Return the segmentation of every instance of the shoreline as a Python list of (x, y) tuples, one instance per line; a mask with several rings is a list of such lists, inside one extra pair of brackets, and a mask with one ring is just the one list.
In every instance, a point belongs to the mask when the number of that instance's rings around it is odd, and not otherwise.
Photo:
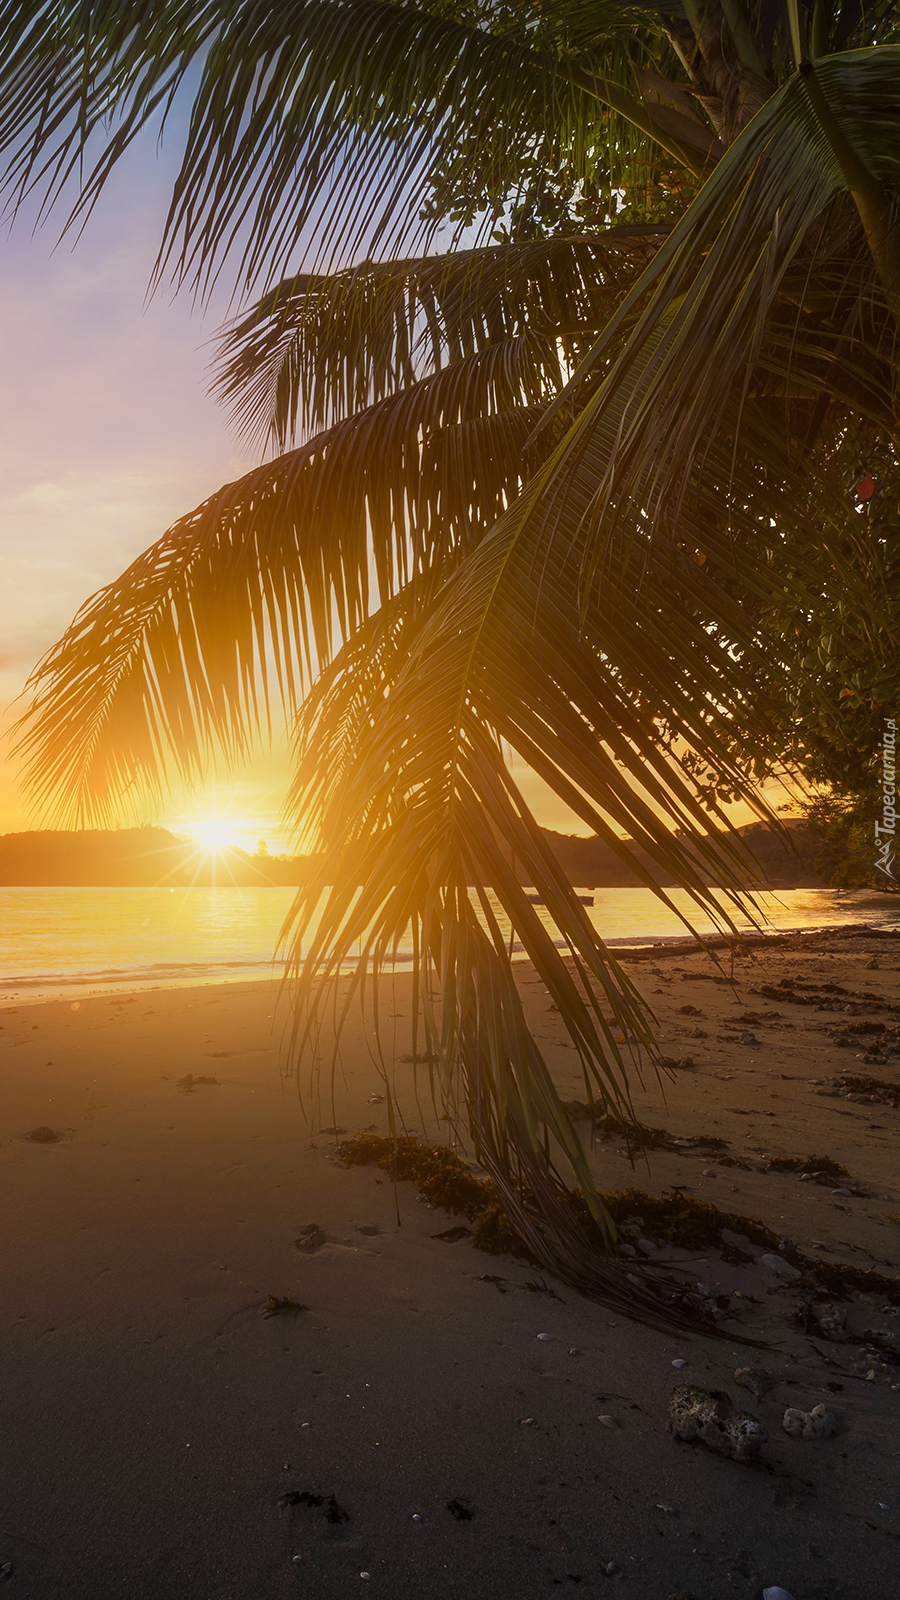
[[(156, 975), (140, 978), (125, 974), (100, 984), (100, 974), (40, 977), (0, 978), (0, 1009), (7, 1005), (43, 1004), (67, 998), (81, 1000), (115, 994), (143, 993), (248, 983), (283, 982), (279, 972), (254, 973), (252, 965), (235, 964), (239, 969), (232, 978), (217, 971), (206, 978), (195, 973), (181, 977)], [(877, 923), (823, 923), (806, 927), (718, 935), (698, 939), (690, 935), (611, 937), (603, 942), (617, 960), (646, 960), (673, 954), (696, 954), (754, 948), (793, 948), (791, 941), (863, 937), (879, 940), (900, 939), (900, 922), (896, 928)], [(409, 970), (410, 957), (398, 956), (394, 969), (399, 976)], [(521, 944), (514, 946), (513, 959), (518, 964), (527, 964), (528, 958)]]

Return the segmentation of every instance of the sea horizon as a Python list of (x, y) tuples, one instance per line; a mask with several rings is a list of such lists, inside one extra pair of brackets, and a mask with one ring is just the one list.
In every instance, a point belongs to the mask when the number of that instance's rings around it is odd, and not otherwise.
[[(27, 1003), (124, 991), (281, 978), (285, 964), (278, 954), (280, 933), (296, 893), (293, 888), (39, 887), (0, 887), (0, 1003)], [(735, 918), (741, 932), (812, 930), (842, 925), (900, 926), (900, 904), (894, 896), (870, 890), (794, 889), (757, 893), (756, 904), (765, 919), (754, 922), (751, 909)], [(673, 910), (646, 888), (578, 889), (593, 900), (584, 910), (610, 949), (641, 945), (693, 943), (693, 934)], [(714, 937), (723, 930), (692, 906), (688, 894), (678, 889), (665, 891), (702, 937)], [(397, 967), (402, 971), (413, 955), (408, 940), (397, 949)], [(523, 947), (514, 944), (513, 955), (524, 959)]]

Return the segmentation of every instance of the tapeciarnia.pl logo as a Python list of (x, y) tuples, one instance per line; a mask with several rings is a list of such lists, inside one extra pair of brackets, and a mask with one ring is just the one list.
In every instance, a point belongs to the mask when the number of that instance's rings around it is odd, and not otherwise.
[(898, 881), (895, 874), (896, 792), (896, 720), (888, 717), (885, 722), (881, 753), (882, 759), (882, 821), (875, 823), (876, 858), (874, 864), (875, 870), (883, 873), (894, 882)]

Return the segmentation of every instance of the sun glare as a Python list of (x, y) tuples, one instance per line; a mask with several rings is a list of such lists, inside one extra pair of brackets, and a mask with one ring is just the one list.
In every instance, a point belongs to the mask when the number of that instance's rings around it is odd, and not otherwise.
[(208, 853), (217, 853), (227, 848), (232, 841), (232, 831), (229, 825), (224, 819), (211, 818), (194, 825), (191, 830), (201, 847)]

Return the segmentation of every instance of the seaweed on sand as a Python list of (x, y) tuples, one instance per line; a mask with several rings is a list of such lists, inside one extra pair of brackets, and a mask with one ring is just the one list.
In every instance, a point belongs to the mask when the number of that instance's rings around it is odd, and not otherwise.
[(895, 1014), (899, 1008), (884, 997), (871, 992), (853, 990), (835, 983), (810, 982), (792, 978), (783, 978), (777, 984), (763, 984), (751, 987), (751, 993), (769, 1000), (816, 1008), (821, 1011), (842, 1011), (856, 1016), (865, 1011), (886, 1010)]
[[(533, 1265), (552, 1271), (518, 1232), (490, 1178), (477, 1178), (456, 1151), (426, 1145), (413, 1136), (392, 1138), (363, 1132), (338, 1145), (338, 1157), (348, 1165), (376, 1165), (396, 1181), (410, 1181), (429, 1203), (465, 1217), (472, 1225), (471, 1245), (488, 1253), (512, 1255)], [(712, 1307), (664, 1272), (663, 1265), (639, 1261), (622, 1262), (594, 1220), (580, 1190), (566, 1193), (573, 1231), (586, 1253), (596, 1252), (641, 1295), (635, 1306), (627, 1295), (597, 1293), (586, 1273), (584, 1280), (557, 1272), (553, 1274), (588, 1296), (614, 1305), (625, 1315), (654, 1325), (725, 1337), (725, 1331), (715, 1324)], [(603, 1193), (600, 1197), (614, 1225), (639, 1210), (649, 1219), (646, 1231), (692, 1247), (717, 1240), (716, 1218), (721, 1218), (719, 1226), (738, 1220), (683, 1196), (661, 1201), (634, 1188), (623, 1193)], [(529, 1196), (526, 1189), (522, 1198), (524, 1212), (529, 1212)], [(726, 1337), (753, 1344), (731, 1330)], [(766, 1245), (778, 1237), (764, 1229)]]
[(766, 1171), (791, 1172), (810, 1180), (821, 1186), (864, 1197), (867, 1191), (853, 1182), (847, 1168), (832, 1158), (815, 1156), (802, 1157), (796, 1156), (770, 1156), (766, 1155)]
[(768, 1170), (794, 1172), (814, 1176), (819, 1173), (832, 1177), (849, 1177), (848, 1169), (832, 1158), (812, 1156), (807, 1157), (769, 1156), (767, 1160)]
[(863, 1074), (841, 1074), (834, 1078), (823, 1081), (823, 1085), (815, 1090), (817, 1094), (859, 1100), (865, 1103), (887, 1104), (900, 1109), (900, 1085)]
[(371, 1133), (359, 1133), (338, 1145), (338, 1157), (347, 1165), (377, 1165), (395, 1181), (411, 1181), (427, 1203), (456, 1215), (462, 1215), (475, 1225), (471, 1240), (475, 1247), (495, 1254), (507, 1253), (531, 1260), (524, 1244), (506, 1219), (495, 1185), (487, 1178), (476, 1178), (462, 1158), (449, 1148), (428, 1146), (411, 1135), (396, 1139)]
[(823, 1261), (804, 1261), (804, 1272), (817, 1289), (830, 1298), (847, 1299), (851, 1293), (873, 1293), (886, 1298), (892, 1305), (900, 1305), (900, 1278), (890, 1277), (873, 1269), (861, 1269), (846, 1263), (831, 1263)]
[(281, 1315), (295, 1316), (309, 1308), (288, 1297), (282, 1297), (269, 1294), (267, 1305), (262, 1314), (265, 1319)]
[[(823, 1294), (844, 1299), (853, 1292), (874, 1292), (900, 1306), (900, 1280), (869, 1269), (815, 1260), (784, 1240), (760, 1219), (728, 1211), (676, 1189), (660, 1197), (635, 1187), (624, 1190), (602, 1192), (600, 1198), (617, 1227), (637, 1219), (643, 1235), (654, 1242), (696, 1252), (716, 1248), (727, 1260), (747, 1260), (747, 1252), (739, 1252), (722, 1231), (739, 1235), (764, 1251), (782, 1254)], [(477, 1178), (454, 1150), (426, 1145), (411, 1135), (394, 1141), (386, 1136), (360, 1133), (338, 1146), (338, 1157), (348, 1165), (377, 1165), (396, 1181), (410, 1181), (429, 1203), (467, 1218), (472, 1225), (471, 1245), (490, 1254), (508, 1254), (544, 1268), (514, 1229), (489, 1178)], [(606, 1251), (610, 1246), (601, 1240), (582, 1194), (575, 1190), (568, 1197), (574, 1220)], [(685, 1308), (694, 1331), (725, 1335), (699, 1307), (690, 1304)], [(818, 1166), (839, 1169), (839, 1164), (823, 1157)], [(628, 1261), (629, 1272), (642, 1264)], [(675, 1287), (676, 1298), (684, 1293)], [(732, 1329), (727, 1337), (738, 1338)]]
[(610, 1113), (597, 1104), (593, 1108), (584, 1101), (574, 1100), (565, 1103), (567, 1109), (573, 1116), (590, 1119), (594, 1129), (604, 1139), (616, 1137), (623, 1139), (629, 1149), (663, 1149), (685, 1153), (693, 1150), (702, 1153), (728, 1150), (728, 1141), (718, 1137), (703, 1135), (676, 1136), (663, 1129), (646, 1125), (635, 1120), (625, 1120)]

